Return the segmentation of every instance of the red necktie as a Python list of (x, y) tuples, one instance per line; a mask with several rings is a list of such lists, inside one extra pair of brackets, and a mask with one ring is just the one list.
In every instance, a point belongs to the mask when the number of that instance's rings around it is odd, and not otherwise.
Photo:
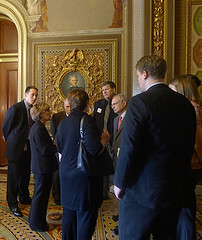
[(122, 120), (122, 116), (120, 116), (119, 119), (118, 123), (117, 130), (119, 130)]

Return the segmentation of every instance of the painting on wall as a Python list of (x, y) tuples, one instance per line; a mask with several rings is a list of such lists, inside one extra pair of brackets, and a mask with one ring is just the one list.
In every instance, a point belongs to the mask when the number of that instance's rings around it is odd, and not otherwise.
[(114, 10), (113, 18), (112, 21), (112, 25), (108, 27), (111, 28), (122, 28), (123, 26), (123, 5), (122, 0), (113, 0)]
[[(202, 1), (190, 0), (188, 2), (188, 22), (187, 20), (188, 35), (187, 62), (187, 72), (195, 75), (200, 79), (202, 84), (202, 57), (201, 51), (202, 47)], [(202, 85), (199, 88), (202, 97)]]
[(62, 75), (59, 80), (59, 86), (60, 94), (65, 98), (71, 90), (78, 89), (84, 89), (85, 91), (86, 82), (84, 77), (79, 72), (65, 71)]

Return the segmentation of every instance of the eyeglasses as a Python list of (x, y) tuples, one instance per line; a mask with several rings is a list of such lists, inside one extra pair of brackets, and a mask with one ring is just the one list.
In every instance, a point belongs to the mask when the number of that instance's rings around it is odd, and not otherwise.
[(110, 105), (113, 106), (117, 105), (117, 104), (121, 101), (117, 101), (119, 102), (116, 102)]

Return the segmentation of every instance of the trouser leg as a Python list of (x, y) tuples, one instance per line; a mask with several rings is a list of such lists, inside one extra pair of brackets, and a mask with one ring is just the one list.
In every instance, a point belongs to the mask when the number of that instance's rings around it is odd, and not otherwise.
[(47, 209), (48, 203), (51, 187), (52, 178), (52, 174), (34, 174), (35, 180), (35, 184), (34, 193), (31, 205), (29, 217), (29, 223), (31, 228), (34, 229), (41, 229), (45, 228), (46, 224), (47, 224), (46, 219)]
[(31, 154), (29, 144), (28, 147), (27, 151), (23, 152), (22, 160), (22, 164), (21, 169), (22, 167), (21, 173), (19, 177), (18, 187), (19, 189), (19, 200), (23, 202), (24, 201), (30, 197), (29, 189), (30, 177), (31, 172), (30, 168), (31, 162)]
[(13, 162), (9, 160), (8, 159), (8, 164), (7, 181), (7, 201), (10, 208), (14, 208), (18, 206), (18, 202), (17, 198), (18, 194), (18, 181), (20, 174), (21, 170), (20, 165), (22, 165), (18, 162)]

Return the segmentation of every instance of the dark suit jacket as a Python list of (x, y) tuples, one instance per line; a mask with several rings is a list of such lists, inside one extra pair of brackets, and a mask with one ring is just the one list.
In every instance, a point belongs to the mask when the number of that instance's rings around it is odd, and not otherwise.
[(133, 97), (130, 101), (126, 113), (122, 138), (117, 166), (114, 179), (114, 184), (120, 188), (126, 190), (124, 197), (129, 201), (133, 201), (150, 208), (157, 208), (181, 205), (186, 190), (189, 186), (190, 180), (190, 162), (193, 151), (195, 139), (196, 120), (194, 110), (190, 102), (182, 95), (173, 91), (166, 84), (159, 84), (151, 87), (146, 91)]
[(32, 127), (30, 132), (30, 136), (31, 156), (31, 171), (34, 173), (43, 174), (50, 173), (58, 169), (58, 165), (57, 160), (55, 154), (57, 152), (56, 147), (53, 143), (53, 142), (44, 124), (39, 121), (37, 121)]
[(54, 139), (55, 139), (57, 131), (57, 129), (61, 121), (66, 117), (67, 117), (66, 113), (65, 111), (61, 111), (61, 112), (56, 113), (52, 115), (50, 129), (52, 135)]
[(8, 160), (13, 161), (19, 161), (21, 155), (24, 150), (24, 144), (26, 143), (29, 133), (28, 119), (26, 106), (25, 105), (24, 100), (22, 100), (22, 101), (15, 104), (9, 108), (7, 112), (2, 126), (2, 130), (4, 137), (6, 141), (6, 150), (5, 155)]
[[(103, 132), (104, 120), (105, 110), (108, 103), (107, 100), (103, 99), (101, 100), (97, 100), (99, 101), (95, 102), (94, 109), (94, 117), (96, 120), (97, 125), (101, 132), (102, 130)], [(111, 107), (110, 106), (110, 111), (107, 125), (107, 129), (110, 134), (110, 143), (112, 146), (113, 136), (113, 121), (117, 114), (116, 115)]]
[(94, 118), (83, 112), (72, 112), (69, 116), (62, 121), (58, 128), (56, 138), (58, 151), (62, 154), (61, 162), (60, 163), (59, 168), (61, 188), (61, 193), (62, 203), (63, 207), (73, 210), (81, 210), (100, 207), (102, 202), (102, 194), (103, 178), (90, 176), (83, 172), (77, 169), (77, 159), (79, 146), (78, 144), (80, 137), (80, 130), (79, 132), (81, 118), (85, 114), (87, 115), (83, 125), (85, 145), (87, 152), (91, 155), (97, 155), (101, 150), (103, 146), (100, 142), (100, 132), (97, 126)]

